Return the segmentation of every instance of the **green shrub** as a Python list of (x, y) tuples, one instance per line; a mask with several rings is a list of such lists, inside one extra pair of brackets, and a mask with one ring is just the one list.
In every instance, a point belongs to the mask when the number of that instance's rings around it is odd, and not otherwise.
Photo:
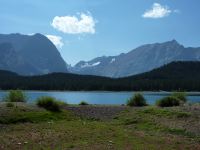
[(166, 107), (179, 106), (180, 104), (180, 100), (178, 98), (171, 96), (167, 96), (169, 97), (165, 97), (160, 100), (159, 99), (156, 103), (156, 105), (162, 107)]
[(182, 102), (184, 103), (188, 101), (187, 100), (186, 95), (187, 97), (186, 93), (182, 92), (176, 92), (172, 93), (172, 96), (177, 98)]
[(6, 102), (6, 107), (14, 107), (14, 104), (10, 102), (8, 102), (7, 104)]
[(44, 97), (41, 97), (37, 99), (37, 105), (40, 107), (45, 108), (45, 109), (53, 112), (57, 112), (61, 111), (60, 108), (60, 102), (55, 99), (55, 98), (47, 96), (42, 96)]
[(19, 90), (10, 90), (6, 96), (5, 96), (4, 100), (7, 102), (26, 102), (26, 98), (27, 98), (23, 91)]
[(78, 104), (81, 105), (89, 105), (87, 102), (83, 101), (82, 101)]
[(60, 107), (67, 106), (68, 104), (67, 103), (62, 101), (56, 100), (58, 104)]
[(142, 94), (138, 93), (134, 94), (127, 102), (127, 105), (130, 106), (146, 106), (146, 104), (147, 106), (146, 101)]

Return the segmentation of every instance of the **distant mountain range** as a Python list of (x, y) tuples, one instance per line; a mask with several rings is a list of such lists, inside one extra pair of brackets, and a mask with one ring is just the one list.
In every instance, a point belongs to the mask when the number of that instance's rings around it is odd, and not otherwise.
[(78, 63), (73, 67), (69, 68), (69, 69), (72, 73), (92, 75), (95, 75), (111, 77), (123, 77), (137, 74), (149, 71), (174, 61), (200, 61), (200, 48), (194, 48), (190, 47), (186, 48), (178, 43), (176, 40), (173, 40), (168, 42), (162, 43), (150, 44), (144, 45), (133, 50), (125, 54), (121, 54), (117, 56), (113, 56), (105, 57), (107, 56), (100, 57), (93, 59), (90, 61), (81, 61)]
[(179, 90), (184, 91), (200, 91), (200, 62), (191, 62), (173, 62), (151, 71), (137, 75), (132, 76), (123, 78), (112, 78), (96, 76), (86, 75), (81, 75), (66, 73), (53, 73), (45, 75), (35, 76), (21, 76), (16, 74), (16, 73), (5, 71), (0, 70), (0, 89), (6, 90), (13, 89), (36, 90), (71, 90), (75, 91), (78, 90), (93, 91), (97, 90), (102, 91), (158, 91), (162, 90), (167, 91), (175, 91)]
[(56, 72), (70, 72), (75, 74), (92, 75), (110, 77), (124, 77), (138, 74), (150, 71), (151, 70), (157, 68), (174, 61), (200, 61), (200, 48), (185, 47), (181, 45), (175, 40), (170, 41), (163, 43), (147, 44), (139, 47), (125, 54), (121, 54), (117, 56), (105, 56), (96, 58), (89, 61), (81, 61), (72, 67), (65, 62), (57, 49), (49, 39), (45, 36), (41, 34), (30, 35), (12, 34), (0, 34), (0, 69), (5, 70), (12, 71), (22, 75), (38, 75)]
[(59, 52), (52, 42), (42, 34), (29, 35), (13, 34), (0, 34), (0, 69), (12, 71), (23, 75), (33, 75), (44, 74), (54, 72), (67, 72), (67, 66), (65, 62), (61, 56)]

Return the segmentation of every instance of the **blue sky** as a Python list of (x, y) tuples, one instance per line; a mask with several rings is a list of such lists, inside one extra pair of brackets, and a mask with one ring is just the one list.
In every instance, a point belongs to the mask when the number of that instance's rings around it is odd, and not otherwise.
[(95, 57), (106, 55), (117, 55), (121, 53), (127, 52), (143, 44), (149, 43), (162, 42), (175, 39), (180, 43), (186, 46), (200, 46), (200, 0), (140, 0), (78, 0), (0, 0), (0, 33), (20, 33), (24, 34), (41, 33), (48, 36), (57, 46), (61, 54), (67, 63), (74, 64), (81, 60), (89, 60)]

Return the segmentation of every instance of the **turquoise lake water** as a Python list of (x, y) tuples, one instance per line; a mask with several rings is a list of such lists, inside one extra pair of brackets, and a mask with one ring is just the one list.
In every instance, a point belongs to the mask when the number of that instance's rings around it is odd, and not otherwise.
[[(127, 99), (128, 99), (135, 93), (133, 92), (79, 92), (67, 91), (63, 92), (43, 91), (25, 91), (26, 94), (28, 98), (28, 102), (30, 103), (34, 103), (37, 98), (41, 96), (51, 96), (56, 98), (62, 101), (66, 102), (70, 104), (77, 104), (81, 101), (85, 101), (89, 103), (90, 104), (126, 104)], [(169, 92), (145, 92), (141, 93), (143, 94), (149, 104), (155, 104), (155, 101), (163, 97), (172, 94)], [(189, 102), (193, 103), (194, 102), (200, 102), (200, 92), (192, 92), (188, 93), (188, 98)], [(2, 100), (6, 93), (5, 91), (0, 91), (0, 100)]]

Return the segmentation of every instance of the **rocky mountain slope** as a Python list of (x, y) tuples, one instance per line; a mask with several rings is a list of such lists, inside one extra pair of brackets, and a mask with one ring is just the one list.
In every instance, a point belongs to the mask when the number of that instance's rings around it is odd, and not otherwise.
[(0, 69), (5, 70), (13, 71), (19, 74), (26, 75), (30, 75), (45, 74), (53, 72), (67, 72), (67, 67), (65, 62), (61, 56), (59, 52), (52, 42), (42, 34), (36, 34), (31, 36), (27, 35), (15, 34), (0, 34)]
[(141, 46), (125, 54), (121, 54), (117, 56), (111, 56), (107, 57), (105, 56), (96, 58), (90, 61), (81, 61), (75, 65), (76, 66), (70, 68), (70, 71), (74, 73), (92, 75), (97, 75), (111, 77), (121, 77), (133, 75), (149, 71), (174, 61), (200, 61), (200, 48), (195, 48), (189, 47), (187, 48), (180, 44), (175, 40), (174, 40), (163, 43), (161, 43), (149, 44)]

